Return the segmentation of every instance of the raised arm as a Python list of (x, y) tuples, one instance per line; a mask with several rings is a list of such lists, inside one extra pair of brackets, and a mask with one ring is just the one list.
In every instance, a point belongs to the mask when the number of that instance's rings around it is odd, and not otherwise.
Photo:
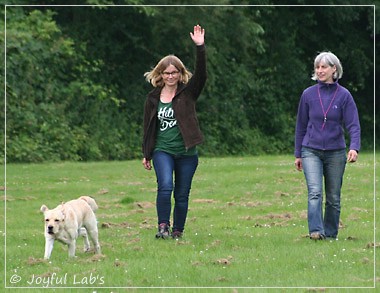
[(194, 43), (198, 46), (203, 45), (204, 43), (204, 39), (205, 31), (200, 25), (196, 25), (195, 27), (194, 25), (194, 32), (190, 32), (190, 35)]

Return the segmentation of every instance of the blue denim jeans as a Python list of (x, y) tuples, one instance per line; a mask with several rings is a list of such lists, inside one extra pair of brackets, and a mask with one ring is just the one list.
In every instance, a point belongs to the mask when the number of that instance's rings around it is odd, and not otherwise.
[[(186, 220), (188, 209), (188, 205), (189, 197), (193, 176), (198, 165), (198, 155), (188, 156), (183, 155), (179, 156), (174, 155), (161, 151), (155, 151), (153, 155), (153, 164), (157, 179), (157, 191), (156, 206), (158, 218), (158, 224), (163, 223), (170, 225), (171, 203), (171, 197), (174, 189), (173, 231), (183, 232)], [(173, 180), (173, 173), (174, 175), (174, 183)]]
[[(329, 151), (324, 151), (303, 147), (301, 154), (303, 168), (308, 190), (308, 221), (309, 233), (318, 232), (325, 237), (337, 238), (338, 233), (340, 214), (340, 206), (341, 190), (346, 163), (346, 153), (345, 149)], [(323, 191), (323, 178), (325, 187), (325, 207), (324, 218), (322, 213)]]

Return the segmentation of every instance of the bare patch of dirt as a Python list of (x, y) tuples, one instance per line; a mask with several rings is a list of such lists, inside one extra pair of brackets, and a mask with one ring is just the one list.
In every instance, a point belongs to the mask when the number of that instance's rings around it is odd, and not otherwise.
[[(262, 216), (256, 217), (255, 220), (266, 220), (264, 221), (271, 220), (275, 220), (268, 223), (263, 224), (261, 223), (257, 223), (256, 222), (255, 227), (267, 227), (278, 226), (282, 227), (285, 226), (289, 226), (288, 221), (292, 219), (294, 217), (289, 213), (277, 214), (269, 213), (269, 214)], [(252, 219), (248, 217), (245, 219), (249, 220)], [(276, 221), (276, 220), (280, 220), (281, 221)]]
[(352, 221), (356, 221), (361, 220), (361, 217), (359, 215), (355, 214), (350, 214), (349, 216), (348, 214), (347, 220)]
[(129, 240), (128, 239), (127, 243), (137, 243), (141, 241), (141, 239), (139, 238), (134, 238)]
[(272, 203), (263, 201), (257, 201), (255, 202), (251, 202), (243, 203), (242, 206), (251, 207), (266, 206), (272, 206)]
[(291, 219), (292, 217), (293, 216), (289, 213), (278, 214), (269, 213), (269, 214), (258, 218), (267, 219)]
[(29, 265), (33, 265), (46, 262), (46, 260), (42, 258), (39, 258), (29, 257), (27, 261), (28, 266)]
[(255, 219), (251, 216), (242, 216), (244, 217), (239, 217), (239, 219), (245, 220), (249, 221)]
[(307, 219), (308, 215), (307, 217), (307, 211), (305, 210), (303, 211), (301, 211), (299, 215), (299, 218), (303, 219)]
[(363, 208), (355, 207), (353, 207), (352, 210), (357, 211), (368, 213), (368, 210)]
[(105, 255), (101, 254), (95, 254), (88, 260), (92, 262), (97, 262), (103, 260), (101, 259), (105, 259)]
[[(14, 201), (16, 200), (16, 198), (9, 195), (5, 196), (7, 197), (4, 196), (0, 197), (2, 201), (6, 201), (5, 200), (9, 202)], [(17, 200), (29, 201), (32, 200), (36, 200), (36, 197), (30, 196), (27, 196), (23, 197), (17, 197)]]
[(371, 242), (367, 244), (366, 247), (367, 248), (375, 248), (380, 247), (380, 243), (377, 243)]
[(208, 250), (209, 248), (219, 246), (221, 244), (221, 240), (218, 240), (218, 239), (214, 241), (209, 245), (207, 246)]
[(218, 202), (218, 201), (211, 199), (195, 199), (193, 200), (192, 201), (192, 202), (199, 203), (211, 203), (213, 204)]
[(357, 240), (357, 237), (349, 236), (345, 239), (348, 240), (353, 241)]
[(117, 267), (125, 267), (126, 265), (126, 263), (117, 259), (117, 260), (114, 261), (114, 266)]
[(281, 197), (285, 197), (291, 195), (289, 193), (280, 191), (276, 191), (275, 194), (277, 196)]
[(9, 202), (13, 201), (16, 199), (13, 197), (8, 195), (6, 196), (2, 196), (0, 197), (1, 201), (5, 201), (5, 200)]
[(126, 184), (134, 186), (143, 185), (143, 183), (141, 182), (129, 182)]
[(136, 206), (139, 208), (144, 209), (154, 208), (155, 207), (155, 203), (149, 202), (136, 202), (135, 205)]
[(214, 263), (214, 264), (229, 265), (231, 264), (231, 260), (234, 258), (231, 256), (226, 257), (228, 258), (223, 258), (215, 260)]
[(98, 194), (103, 195), (108, 193), (110, 191), (108, 189), (104, 188), (100, 189), (97, 193)]
[(127, 222), (117, 223), (105, 222), (101, 224), (101, 228), (105, 228), (105, 229), (114, 227), (129, 228), (132, 226)]

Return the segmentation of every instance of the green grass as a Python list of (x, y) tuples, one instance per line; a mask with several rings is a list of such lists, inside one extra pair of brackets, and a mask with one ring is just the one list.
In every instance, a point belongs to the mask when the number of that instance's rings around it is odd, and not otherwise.
[[(183, 287), (188, 288), (188, 292), (203, 292), (206, 287), (218, 288), (217, 292), (250, 292), (258, 288), (268, 288), (259, 291), (274, 291), (270, 288), (289, 288), (301, 292), (309, 291), (313, 288), (327, 288), (331, 293), (348, 288), (372, 287), (378, 283), (374, 276), (375, 272), (374, 248), (380, 240), (374, 241), (374, 167), (373, 154), (360, 154), (359, 162), (347, 165), (342, 193), (341, 228), (338, 241), (313, 241), (307, 238), (307, 223), (306, 214), (307, 200), (305, 180), (302, 173), (295, 170), (292, 156), (229, 157), (225, 158), (200, 158), (200, 163), (194, 178), (187, 224), (183, 240), (156, 240), (155, 173), (144, 170), (140, 161), (84, 163), (56, 163), (23, 165), (7, 164), (7, 202), (1, 201), (2, 220), (6, 220), (6, 252), (1, 251), (5, 262), (5, 275), (0, 277), (7, 287), (12, 287), (12, 292), (24, 292), (26, 287), (43, 287), (42, 278), (55, 277), (48, 287), (65, 288), (64, 292), (76, 292), (78, 287), (95, 288), (96, 292), (121, 292), (126, 288), (137, 287), (134, 291), (145, 292), (156, 286), (156, 292), (164, 291), (166, 287), (182, 287), (171, 291), (184, 291)], [(94, 196), (99, 206), (97, 216), (99, 224), (99, 236), (103, 254), (99, 257), (91, 253), (84, 253), (82, 240), (78, 241), (76, 259), (68, 259), (66, 246), (56, 242), (50, 261), (44, 261), (43, 215), (38, 210), (45, 203), (49, 208), (82, 195)], [(22, 279), (16, 283), (11, 283), (11, 279), (15, 274)], [(4, 237), (5, 232), (1, 225), (0, 231)], [(33, 292), (47, 292), (35, 288)]]

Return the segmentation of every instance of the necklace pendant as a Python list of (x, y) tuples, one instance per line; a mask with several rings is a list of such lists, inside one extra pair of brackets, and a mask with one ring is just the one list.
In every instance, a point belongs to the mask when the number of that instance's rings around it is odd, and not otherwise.
[(326, 115), (324, 118), (324, 123), (326, 123), (327, 119)]

